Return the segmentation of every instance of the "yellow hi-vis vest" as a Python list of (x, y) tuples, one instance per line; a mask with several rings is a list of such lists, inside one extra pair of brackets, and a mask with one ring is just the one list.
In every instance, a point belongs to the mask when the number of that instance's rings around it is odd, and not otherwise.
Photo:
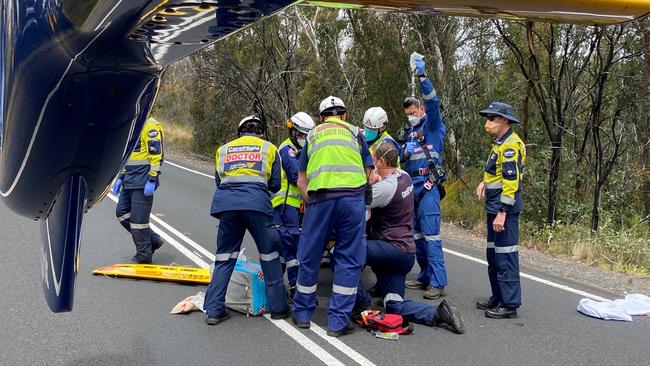
[[(515, 205), (516, 201), (516, 193), (520, 191), (524, 166), (526, 159), (526, 151), (524, 143), (513, 130), (510, 135), (502, 142), (495, 142), (491, 148), (491, 152), (486, 164), (483, 176), (483, 180), (487, 191), (500, 191), (499, 202), (509, 205)], [(486, 192), (489, 198), (491, 192)]]
[(307, 139), (308, 143), (307, 152), (309, 159), (307, 169), (308, 191), (315, 191), (321, 189), (350, 188), (357, 188), (366, 184), (367, 180), (360, 152), (361, 148), (357, 140), (358, 128), (351, 125), (337, 118), (329, 118), (324, 122), (308, 133)]
[[(281, 175), (281, 189), (272, 197), (272, 205), (274, 208), (282, 204), (286, 204), (293, 207), (299, 208), (303, 200), (302, 195), (297, 186), (289, 183), (287, 177), (286, 172), (282, 168)], [(281, 150), (287, 146), (297, 154), (298, 150), (288, 137), (279, 147), (278, 150)]]
[(121, 172), (120, 175), (122, 177), (126, 174), (147, 175), (147, 178), (155, 178), (159, 175), (164, 158), (163, 151), (163, 127), (155, 118), (149, 117), (145, 123), (141, 132), (139, 140)]
[[(370, 154), (374, 156), (374, 151), (381, 143), (386, 142), (391, 142), (395, 145), (398, 145), (394, 139), (389, 135), (387, 131), (384, 131), (380, 137), (370, 146), (369, 145), (369, 150)], [(397, 151), (398, 155), (398, 165), (399, 167), (400, 163), (399, 151)]]
[(261, 183), (267, 186), (272, 172), (272, 166), (275, 160), (277, 153), (277, 148), (272, 144), (255, 136), (243, 136), (226, 144), (217, 149), (215, 162), (216, 166), (216, 170), (222, 183), (226, 184), (233, 183)]

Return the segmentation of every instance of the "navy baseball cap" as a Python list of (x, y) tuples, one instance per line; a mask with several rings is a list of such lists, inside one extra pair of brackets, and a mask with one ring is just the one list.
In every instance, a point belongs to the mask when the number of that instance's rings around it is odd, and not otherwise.
[(508, 104), (500, 102), (492, 102), (488, 108), (484, 109), (479, 112), (480, 115), (486, 117), (489, 115), (498, 115), (507, 119), (512, 122), (516, 123), (520, 122), (516, 116), (514, 116), (513, 108)]

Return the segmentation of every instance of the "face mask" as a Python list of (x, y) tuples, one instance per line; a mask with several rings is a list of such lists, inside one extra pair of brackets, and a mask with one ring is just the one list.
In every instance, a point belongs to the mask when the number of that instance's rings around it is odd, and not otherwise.
[(410, 115), (409, 114), (408, 119), (409, 123), (413, 126), (417, 126), (420, 122), (421, 118), (416, 116)]
[(496, 122), (492, 121), (486, 121), (484, 128), (485, 128), (486, 132), (490, 133), (491, 134), (495, 134), (500, 124)]
[(300, 138), (296, 140), (297, 144), (302, 148), (304, 147), (306, 143), (306, 139), (304, 138)]
[(373, 141), (377, 138), (378, 134), (378, 131), (372, 130), (365, 128), (364, 129), (364, 135), (367, 141)]

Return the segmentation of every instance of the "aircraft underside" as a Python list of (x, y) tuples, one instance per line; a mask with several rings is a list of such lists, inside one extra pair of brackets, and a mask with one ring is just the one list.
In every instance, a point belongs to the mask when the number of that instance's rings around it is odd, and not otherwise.
[[(107, 195), (108, 187), (133, 148), (154, 101), (162, 72), (166, 66), (245, 27), (300, 2), (288, 0), (269, 1), (253, 0), (190, 1), (174, 0), (47, 0), (41, 1), (11, 0), (2, 2), (2, 37), (0, 41), (0, 109), (2, 128), (0, 144), (0, 194), (7, 205), (16, 213), (40, 222), (43, 246), (42, 267), (44, 293), (50, 309), (55, 312), (70, 311), (73, 306), (74, 285), (78, 264), (83, 214)], [(558, 0), (530, 1), (466, 0), (358, 1), (349, 0), (328, 2), (306, 1), (305, 5), (360, 9), (372, 9), (450, 15), (486, 16), (503, 18), (548, 20), (592, 24), (606, 24), (631, 20), (650, 12), (650, 2), (643, 0), (562, 1)]]

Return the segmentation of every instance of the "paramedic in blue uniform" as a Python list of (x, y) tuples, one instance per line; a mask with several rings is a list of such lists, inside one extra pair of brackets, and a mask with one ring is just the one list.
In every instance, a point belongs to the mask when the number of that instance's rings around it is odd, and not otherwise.
[(333, 229), (335, 233), (336, 242), (332, 256), (333, 270), (333, 284), (328, 315), (328, 336), (339, 337), (354, 331), (350, 325), (351, 313), (355, 302), (361, 269), (365, 262), (366, 246), (364, 234), (365, 230), (365, 195), (368, 177), (374, 165), (361, 130), (346, 122), (347, 113), (343, 100), (330, 96), (321, 102), (319, 109), (321, 123), (308, 134), (306, 146), (300, 156), (298, 184), (307, 203), (303, 223), (303, 229), (298, 249), (299, 271), (293, 309), (293, 321), (299, 328), (308, 328), (316, 306), (315, 300), (321, 256)]
[(238, 138), (218, 148), (216, 154), (216, 168), (215, 179), (217, 187), (212, 202), (211, 215), (219, 220), (216, 255), (214, 269), (211, 280), (206, 292), (204, 307), (207, 314), (207, 325), (216, 325), (228, 319), (229, 315), (225, 308), (225, 299), (227, 287), (235, 265), (246, 229), (250, 232), (257, 246), (269, 301), (270, 312), (273, 319), (287, 318), (289, 314), (281, 262), (281, 240), (278, 232), (275, 228), (273, 211), (269, 192), (278, 192), (281, 184), (281, 165), (276, 146), (263, 139), (266, 130), (263, 122), (255, 116), (249, 116), (241, 120), (238, 129)]
[[(405, 278), (414, 265), (416, 248), (413, 237), (413, 223), (414, 205), (412, 180), (406, 172), (398, 169), (398, 151), (391, 142), (383, 142), (375, 148), (373, 154), (376, 172), (381, 179), (372, 186), (371, 212), (368, 231), (366, 264), (371, 268), (377, 278), (376, 290), (379, 296), (384, 298), (384, 306), (386, 313), (399, 314), (406, 320), (432, 326), (444, 326), (459, 334), (464, 332), (463, 320), (459, 312), (445, 299), (437, 306), (404, 299), (405, 285)], [(367, 309), (371, 301), (369, 293), (360, 282), (357, 297), (357, 309)]]
[(487, 245), (486, 254), (488, 265), (488, 275), (492, 293), (492, 297), (477, 302), (476, 307), (485, 311), (485, 316), (492, 318), (515, 318), (521, 303), (521, 293), (518, 250), (519, 228), (518, 219), (524, 205), (521, 190), (521, 182), (526, 156), (525, 144), (512, 129), (512, 124), (519, 122), (510, 105), (494, 101), (488, 108), (480, 111), (480, 115), (486, 117), (485, 130), (496, 137), (486, 164), (483, 179), (476, 189), (476, 193), (479, 199), (485, 199), (485, 210), (487, 214)]
[(306, 136), (315, 126), (313, 119), (306, 112), (298, 112), (286, 122), (289, 132), (289, 136), (278, 148), (282, 164), (282, 178), (281, 189), (275, 193), (272, 199), (272, 205), (274, 210), (275, 220), (282, 238), (283, 255), (285, 260), (290, 298), (294, 295), (299, 263), (296, 257), (298, 244), (300, 236), (299, 210), (303, 202), (302, 194), (297, 186), (298, 170), (298, 159), (306, 142)]
[(149, 226), (149, 217), (152, 209), (154, 192), (159, 185), (159, 178), (164, 158), (163, 149), (163, 129), (161, 124), (151, 116), (146, 122), (134, 149), (121, 172), (112, 187), (112, 193), (119, 196), (116, 208), (116, 215), (120, 224), (131, 233), (136, 249), (136, 253), (130, 261), (134, 263), (143, 264), (151, 263), (153, 253), (162, 246), (164, 242), (162, 238), (151, 230)]
[(414, 289), (425, 289), (423, 298), (433, 300), (445, 295), (444, 289), (447, 284), (447, 276), (443, 254), (440, 231), (441, 221), (440, 203), (442, 187), (438, 184), (445, 179), (442, 169), (431, 168), (427, 154), (429, 155), (437, 167), (441, 167), (441, 157), (444, 150), (444, 142), (446, 131), (445, 125), (440, 114), (438, 97), (432, 83), (425, 75), (425, 64), (421, 55), (414, 53), (411, 57), (411, 66), (414, 72), (419, 78), (424, 101), (416, 97), (407, 97), (403, 105), (404, 110), (412, 127), (407, 132), (407, 140), (403, 154), (403, 160), (406, 172), (411, 176), (414, 186), (415, 213), (414, 218), (414, 237), (416, 245), (416, 255), (420, 270), (417, 280), (406, 282), (406, 287)]

